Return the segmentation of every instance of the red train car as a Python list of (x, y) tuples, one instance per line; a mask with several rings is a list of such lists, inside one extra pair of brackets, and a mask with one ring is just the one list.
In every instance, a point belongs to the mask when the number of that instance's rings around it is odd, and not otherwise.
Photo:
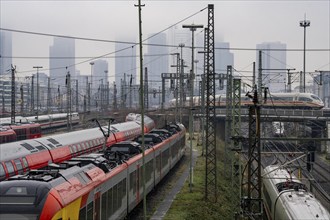
[[(52, 163), (59, 163), (61, 162), (77, 156), (102, 150), (104, 146), (108, 147), (118, 142), (133, 139), (141, 133), (140, 121), (130, 121), (111, 125), (109, 138), (105, 141), (105, 138), (99, 128), (95, 128), (61, 134), (33, 139), (4, 144), (0, 145), (0, 180), (3, 180), (12, 176), (25, 172), (30, 169), (36, 169), (47, 166)], [(154, 127), (154, 121), (146, 116), (144, 118), (149, 120), (145, 125), (145, 130), (149, 133), (149, 129)], [(102, 127), (102, 128), (106, 134), (108, 127)]]
[(91, 154), (78, 157), (60, 164), (57, 169), (49, 170), (38, 170), (0, 182), (0, 197), (1, 201), (0, 212), (0, 218), (9, 219), (54, 219), (79, 219), (83, 220), (122, 219), (133, 209), (139, 204), (143, 197), (142, 167), (145, 166), (145, 189), (148, 194), (176, 164), (183, 156), (185, 144), (185, 129), (182, 124), (178, 124), (176, 133), (157, 144), (145, 148), (144, 165), (141, 151), (142, 147), (136, 142), (127, 142), (116, 144), (106, 150), (104, 154)]
[(1, 144), (17, 141), (17, 136), (14, 130), (11, 129), (7, 127), (0, 127), (0, 144)]
[(42, 136), (41, 129), (41, 125), (37, 123), (29, 123), (27, 124), (21, 124), (11, 125), (7, 126), (14, 130), (17, 136), (17, 140), (21, 140), (30, 139), (39, 138)]

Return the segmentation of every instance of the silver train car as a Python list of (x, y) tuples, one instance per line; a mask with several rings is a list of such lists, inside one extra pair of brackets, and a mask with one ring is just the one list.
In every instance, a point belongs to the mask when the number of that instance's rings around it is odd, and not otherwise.
[(263, 196), (264, 204), (266, 212), (268, 219), (277, 220), (275, 219), (295, 220), (299, 219), (300, 220), (321, 219), (323, 220), (330, 219), (330, 215), (328, 210), (315, 198), (313, 194), (308, 191), (306, 186), (286, 169), (281, 169), (276, 165), (270, 165), (264, 169), (263, 186)]
[[(35, 116), (27, 116), (29, 117), (17, 116), (15, 118), (15, 123), (19, 123), (23, 124), (28, 123), (38, 123), (42, 126), (41, 127), (42, 130), (67, 126), (67, 120), (68, 114), (66, 113), (56, 113), (58, 114), (40, 115), (39, 114), (38, 118)], [(74, 112), (68, 117), (71, 117), (71, 121), (73, 125), (78, 124), (79, 122), (79, 113), (75, 112)], [(11, 124), (11, 119), (12, 118), (9, 117), (5, 118), (0, 118), (0, 125), (7, 125)]]
[[(274, 107), (281, 108), (307, 109), (321, 109), (324, 107), (324, 103), (319, 97), (314, 94), (310, 93), (301, 93), (295, 92), (297, 93), (273, 93), (267, 98), (267, 102), (263, 102), (261, 106), (268, 108)], [(215, 105), (219, 107), (226, 107), (226, 94), (215, 95)], [(251, 99), (246, 96), (241, 96), (241, 107), (247, 106), (253, 104)], [(193, 96), (193, 106), (201, 106), (201, 96)], [(168, 107), (171, 108), (175, 107), (176, 103), (176, 99), (171, 99), (168, 104)], [(186, 97), (188, 98), (183, 102), (184, 106), (189, 107), (190, 105), (190, 97)]]

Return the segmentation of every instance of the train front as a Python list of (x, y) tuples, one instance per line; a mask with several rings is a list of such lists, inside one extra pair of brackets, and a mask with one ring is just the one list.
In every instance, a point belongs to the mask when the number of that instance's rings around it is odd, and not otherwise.
[(0, 182), (0, 219), (17, 220), (32, 220), (47, 219), (51, 219), (56, 211), (60, 209), (59, 200), (52, 195), (51, 191), (51, 187), (50, 183), (31, 180), (12, 180)]

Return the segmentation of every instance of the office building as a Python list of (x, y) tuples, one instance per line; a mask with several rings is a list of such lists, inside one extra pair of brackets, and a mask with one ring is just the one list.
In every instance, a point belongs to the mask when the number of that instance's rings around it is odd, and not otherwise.
[(262, 50), (262, 80), (263, 78), (262, 85), (264, 87), (268, 87), (271, 92), (285, 92), (287, 87), (287, 83), (286, 78), (287, 80), (286, 52), (286, 44), (279, 42), (265, 42), (261, 44), (257, 44), (256, 49), (257, 49), (256, 58), (256, 67), (257, 73), (259, 66), (259, 51)]
[(10, 73), (12, 62), (12, 33), (10, 32), (4, 31), (0, 31), (0, 76), (6, 74), (10, 74), (11, 72)]
[(53, 82), (56, 84), (62, 86), (60, 87), (65, 87), (66, 77), (67, 73), (70, 72), (71, 78), (75, 78), (75, 72), (76, 74), (75, 65), (75, 40), (73, 39), (66, 38), (54, 37), (54, 42), (52, 46), (50, 46), (49, 57), (49, 68), (50, 78), (55, 81)]

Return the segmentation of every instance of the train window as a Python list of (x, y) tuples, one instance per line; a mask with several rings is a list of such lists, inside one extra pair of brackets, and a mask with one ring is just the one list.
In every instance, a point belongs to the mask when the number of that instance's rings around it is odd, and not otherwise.
[(18, 140), (22, 140), (26, 139), (26, 129), (15, 129), (16, 135), (17, 133), (17, 138)]
[(5, 175), (5, 171), (3, 166), (0, 162), (0, 177), (4, 177)]
[(28, 195), (28, 192), (26, 187), (18, 186), (12, 186), (14, 187), (10, 187), (6, 192), (5, 195)]
[(117, 185), (118, 189), (117, 187), (117, 195), (118, 193), (117, 198), (118, 196), (117, 203), (118, 203), (117, 206), (119, 209), (122, 205), (122, 194), (123, 196), (122, 192), (123, 194), (122, 190), (123, 186), (122, 187), (122, 182), (119, 182)]
[(74, 145), (72, 145), (71, 148), (72, 148), (74, 153), (78, 152), (77, 151), (77, 147)]
[(107, 196), (106, 192), (102, 194), (102, 199), (101, 203), (102, 201), (101, 208), (101, 219), (107, 219)]
[(85, 150), (85, 149), (82, 144), (77, 144), (79, 151), (81, 151)]
[(81, 209), (79, 213), (79, 220), (87, 220), (86, 217), (87, 217), (86, 214), (86, 207), (85, 207)]
[(113, 188), (113, 207), (114, 213), (118, 208), (118, 193), (117, 186), (116, 184)]
[(127, 197), (126, 196), (126, 179), (125, 177), (122, 181), (123, 186), (122, 191), (123, 198)]
[(108, 190), (107, 193), (107, 204), (108, 210), (107, 215), (108, 219), (113, 213), (113, 190), (112, 188)]
[(153, 168), (153, 159), (149, 161), (146, 165), (146, 180), (147, 182), (151, 180), (152, 176)]
[(134, 191), (133, 192), (134, 195), (136, 192), (136, 171), (133, 171), (130, 175), (130, 191)]
[(82, 150), (80, 144), (77, 144), (77, 149), (80, 153)]
[(312, 102), (313, 100), (307, 97), (299, 97), (298, 100), (299, 101)]
[(312, 98), (318, 100), (318, 101), (322, 101), (320, 98), (314, 95), (311, 95)]
[(160, 153), (156, 158), (156, 168), (157, 172), (160, 172), (161, 168), (161, 162)]
[(93, 219), (93, 202), (92, 202), (88, 204), (87, 207), (87, 219), (90, 220), (88, 219)]
[(9, 174), (14, 174), (14, 168), (12, 163), (8, 161), (9, 162), (5, 162), (5, 166), (7, 167), (7, 170)]
[(26, 158), (24, 157), (22, 158), (23, 164), (23, 166), (24, 168), (28, 168), (28, 163)]
[(22, 174), (23, 172), (23, 167), (20, 160), (19, 159), (15, 159), (14, 162), (16, 166), (16, 168), (19, 174)]

